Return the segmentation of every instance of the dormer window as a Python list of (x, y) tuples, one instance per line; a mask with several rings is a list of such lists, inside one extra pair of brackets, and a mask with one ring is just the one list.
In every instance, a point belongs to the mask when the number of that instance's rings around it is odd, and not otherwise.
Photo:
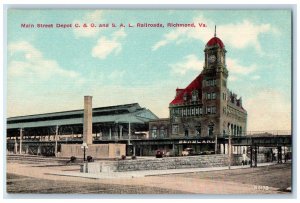
[(184, 93), (183, 98), (184, 101), (187, 101), (188, 98), (187, 95), (188, 97), (187, 93)]
[(192, 95), (192, 101), (197, 101), (198, 99), (198, 91), (197, 90), (193, 90)]

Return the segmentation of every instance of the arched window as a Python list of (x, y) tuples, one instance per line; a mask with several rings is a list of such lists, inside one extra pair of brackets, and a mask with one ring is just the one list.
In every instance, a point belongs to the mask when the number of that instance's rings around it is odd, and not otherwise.
[(165, 128), (166, 127), (162, 126), (160, 128), (160, 135), (161, 137), (165, 137)]
[(212, 123), (211, 122), (208, 126), (208, 136), (212, 136), (214, 133), (214, 124)]
[(179, 128), (178, 124), (173, 124), (172, 127), (172, 134), (178, 134)]
[(197, 125), (199, 126), (195, 126), (196, 132), (196, 136), (200, 137), (201, 135), (201, 125)]
[(227, 130), (227, 135), (229, 136), (231, 133), (231, 125), (232, 124), (228, 123)]
[(198, 91), (197, 90), (193, 90), (192, 95), (192, 101), (197, 101), (198, 99)]
[(153, 126), (151, 130), (152, 131), (151, 134), (152, 138), (156, 138), (157, 136), (157, 127), (155, 126)]
[(186, 91), (183, 96), (183, 100), (186, 102), (188, 100), (188, 96)]
[(184, 132), (185, 132), (185, 137), (188, 137), (189, 135), (189, 129), (187, 127)]

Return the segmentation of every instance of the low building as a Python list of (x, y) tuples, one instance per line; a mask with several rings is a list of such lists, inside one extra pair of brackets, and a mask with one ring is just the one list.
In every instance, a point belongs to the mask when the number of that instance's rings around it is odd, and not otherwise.
[[(20, 151), (19, 146), (17, 150), (15, 150), (15, 143), (23, 142), (23, 144), (30, 143), (30, 147), (34, 141), (39, 142), (55, 141), (55, 137), (57, 133), (59, 143), (65, 143), (69, 144), (82, 142), (83, 136), (84, 109), (79, 110), (68, 111), (40, 114), (7, 118), (7, 147), (8, 151)], [(143, 132), (148, 131), (148, 121), (159, 118), (148, 109), (140, 107), (141, 106), (137, 103), (121, 105), (95, 108), (92, 109), (92, 129), (93, 143), (113, 143), (118, 142), (127, 144), (127, 140), (134, 139), (144, 138), (144, 134), (139, 132)], [(54, 154), (53, 147), (44, 153), (50, 154)], [(31, 150), (33, 154), (38, 152), (34, 145), (29, 151)], [(24, 147), (20, 150), (26, 152), (26, 148)], [(60, 145), (58, 148), (58, 153), (60, 150)]]

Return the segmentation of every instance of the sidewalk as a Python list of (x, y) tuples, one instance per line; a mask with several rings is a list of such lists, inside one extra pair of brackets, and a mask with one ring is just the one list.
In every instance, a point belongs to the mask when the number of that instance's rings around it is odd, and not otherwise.
[[(64, 176), (77, 177), (93, 179), (113, 179), (118, 178), (116, 179), (124, 178), (128, 179), (129, 178), (134, 178), (150, 176), (163, 175), (173, 174), (190, 173), (199, 172), (212, 171), (225, 170), (229, 170), (227, 165), (226, 167), (222, 167), (200, 168), (196, 168), (178, 169), (158, 170), (154, 170), (132, 171), (120, 172), (98, 173), (91, 173), (69, 172), (47, 173), (47, 174), (53, 175)], [(231, 166), (231, 170), (245, 168), (250, 168), (249, 164), (244, 166)], [(258, 167), (273, 165), (278, 164), (274, 162), (272, 163), (262, 163), (258, 164)]]

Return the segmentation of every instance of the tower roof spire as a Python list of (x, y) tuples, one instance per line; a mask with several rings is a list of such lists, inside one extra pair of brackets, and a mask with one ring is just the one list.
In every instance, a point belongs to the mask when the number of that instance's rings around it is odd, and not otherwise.
[(216, 24), (215, 27), (214, 37), (216, 37)]

